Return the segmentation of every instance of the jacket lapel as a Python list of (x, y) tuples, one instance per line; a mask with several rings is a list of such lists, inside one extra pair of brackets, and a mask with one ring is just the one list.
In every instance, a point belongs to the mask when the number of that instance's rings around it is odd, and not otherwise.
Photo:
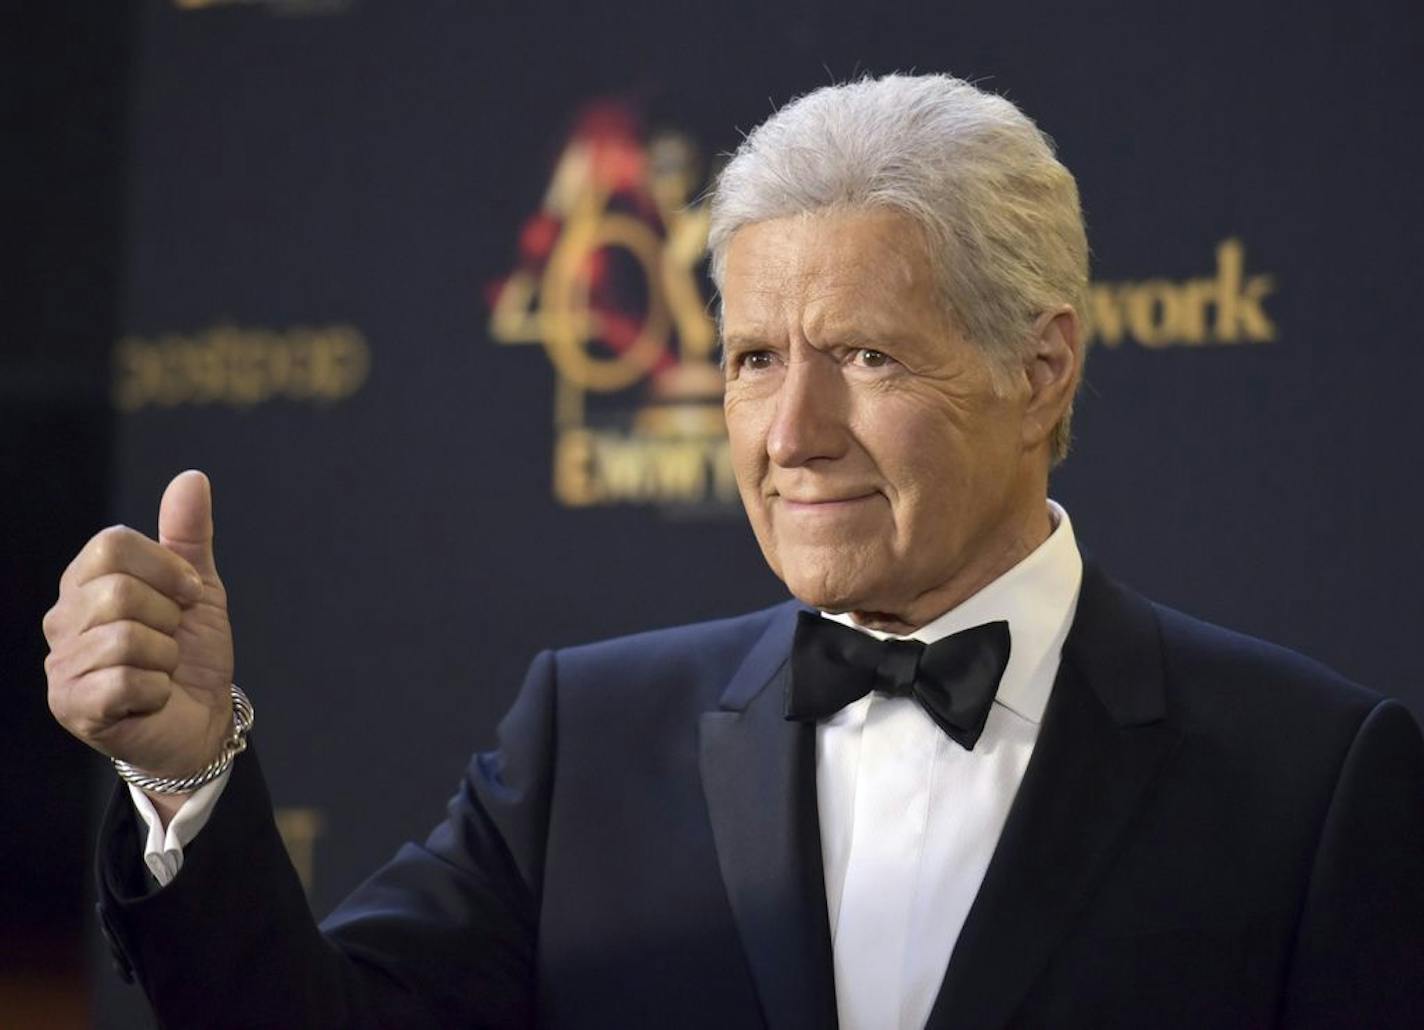
[(748, 656), (722, 696), (719, 710), (703, 714), (700, 725), (700, 767), (720, 868), (768, 1025), (775, 1028), (824, 1028), (836, 1026), (834, 985), (816, 798), (814, 726), (786, 721), (783, 714), (784, 691), (797, 605), (786, 605), (774, 614), (772, 624)]
[(1146, 600), (1125, 591), (1086, 562), (1078, 609), (1035, 749), (987, 872), (957, 943), (928, 1024), (929, 1028), (1004, 1026), (1084, 905), (1117, 849), (1181, 733), (1165, 720), (1163, 661), (1155, 616)]

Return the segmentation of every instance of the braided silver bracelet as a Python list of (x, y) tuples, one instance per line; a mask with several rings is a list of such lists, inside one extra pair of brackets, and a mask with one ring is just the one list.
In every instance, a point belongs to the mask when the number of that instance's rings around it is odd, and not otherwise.
[(254, 710), (250, 701), (242, 690), (234, 684), (230, 687), (233, 713), (233, 731), (223, 744), (217, 757), (201, 770), (187, 777), (177, 778), (152, 776), (119, 759), (110, 759), (120, 778), (146, 792), (170, 795), (189, 793), (221, 776), (232, 764), (236, 756), (247, 748), (247, 735), (254, 723)]

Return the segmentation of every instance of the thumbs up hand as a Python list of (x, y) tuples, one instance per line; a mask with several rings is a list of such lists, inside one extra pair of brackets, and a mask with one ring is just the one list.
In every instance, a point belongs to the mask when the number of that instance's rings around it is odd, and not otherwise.
[(214, 561), (211, 486), (204, 473), (189, 470), (172, 479), (160, 503), (158, 542), (122, 525), (107, 528), (92, 537), (61, 576), (59, 598), (42, 623), (51, 651), (45, 662), (50, 710), (68, 731), (97, 750), (156, 776), (180, 777), (192, 775), (216, 757), (233, 724), (230, 694), (234, 661), (226, 594)]

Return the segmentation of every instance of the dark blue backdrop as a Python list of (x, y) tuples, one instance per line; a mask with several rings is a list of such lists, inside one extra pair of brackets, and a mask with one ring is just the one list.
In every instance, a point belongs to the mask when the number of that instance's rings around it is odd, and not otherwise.
[[(1411, 2), (1294, 5), (1266, 13), (1238, 3), (933, 5), (928, 14), (805, 2), (571, 7), (359, 0), (181, 0), (147, 5), (136, 59), (124, 342), (116, 353), (115, 398), (122, 411), (116, 518), (151, 531), (162, 486), (182, 467), (203, 467), (215, 482), (219, 566), (232, 596), (240, 682), (257, 702), (264, 758), (278, 803), (306, 821), (313, 906), (320, 914), (399, 844), (435, 822), (470, 750), (485, 743), (536, 649), (756, 607), (782, 597), (739, 514), (719, 500), (706, 404), (658, 405), (695, 347), (687, 297), (670, 304), (685, 320), (664, 334), (655, 372), (616, 392), (585, 389), (554, 366), (547, 347), (498, 343), (492, 305), (518, 269), (540, 284), (587, 202), (646, 227), (666, 258), (673, 219), (654, 197), (695, 150), (688, 181), (694, 198), (715, 158), (777, 105), (832, 78), (901, 69), (952, 71), (1010, 96), (1053, 135), (1080, 184), (1089, 225), (1101, 336), (1089, 359), (1074, 453), (1053, 484), (1086, 547), (1117, 575), (1166, 603), (1307, 652), (1424, 712), (1421, 580), (1416, 400), (1424, 366), (1415, 331), (1421, 256), (1419, 15)], [(588, 360), (614, 367), (650, 306), (696, 263), (684, 252), (650, 279), (636, 246), (593, 248), (576, 276), (576, 303), (548, 301), (528, 333), (552, 335), (557, 318), (595, 320)], [(572, 475), (625, 481), (591, 504), (555, 494), (559, 442)], [(626, 487), (706, 459), (707, 482), (678, 494)], [(138, 1018), (109, 993), (103, 1007), (113, 1026)]]

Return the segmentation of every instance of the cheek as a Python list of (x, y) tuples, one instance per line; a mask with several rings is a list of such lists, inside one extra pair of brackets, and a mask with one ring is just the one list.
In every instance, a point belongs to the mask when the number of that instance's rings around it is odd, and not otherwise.
[(929, 556), (957, 554), (976, 506), (985, 503), (996, 489), (983, 476), (998, 462), (997, 441), (975, 437), (972, 441), (949, 412), (921, 404), (905, 404), (890, 417), (877, 422), (885, 427), (872, 439), (862, 439), (874, 459), (890, 502), (893, 532), (879, 542), (893, 553), (917, 562), (934, 560)]
[(724, 400), (724, 418), (729, 441), (732, 464), (739, 485), (744, 493), (760, 479), (766, 467), (765, 424), (760, 407), (739, 397), (729, 395)]
[(729, 395), (725, 400), (724, 413), (729, 442), (730, 458), (734, 475), (743, 504), (754, 531), (763, 548), (769, 548), (769, 515), (762, 487), (768, 465), (764, 441), (764, 432), (758, 420), (755, 407)]
[(928, 549), (936, 553), (955, 554), (985, 531), (985, 527), (998, 522), (1016, 481), (1018, 450), (1012, 428), (1003, 422), (987, 418), (975, 424), (972, 436), (957, 430), (925, 433), (917, 436), (907, 433), (905, 482), (912, 484), (904, 504), (907, 529), (918, 550), (920, 542), (933, 541)]
[(960, 429), (945, 411), (908, 399), (903, 403), (883, 405), (864, 421), (857, 435), (885, 482), (897, 507), (903, 504), (935, 503), (945, 497), (958, 495), (964, 488), (972, 459)]

